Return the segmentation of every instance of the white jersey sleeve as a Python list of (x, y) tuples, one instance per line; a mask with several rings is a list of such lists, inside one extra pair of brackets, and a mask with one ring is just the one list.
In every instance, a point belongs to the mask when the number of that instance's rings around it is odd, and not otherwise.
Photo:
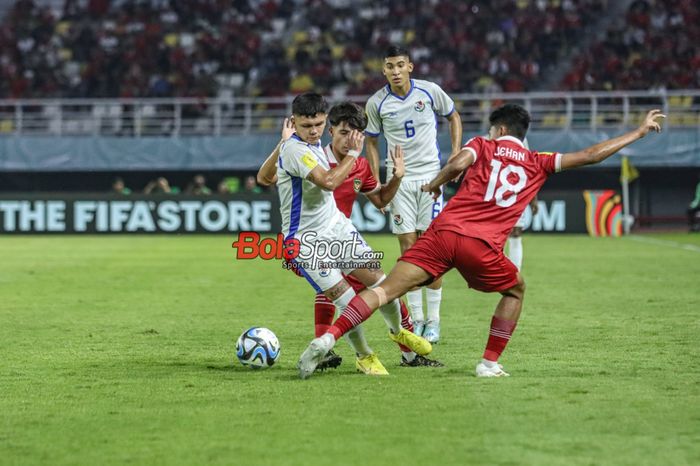
[(365, 134), (372, 137), (377, 137), (382, 131), (382, 123), (381, 118), (379, 112), (379, 101), (378, 103), (376, 93), (368, 100), (365, 107), (365, 111), (367, 116), (368, 122), (367, 126), (365, 130)]
[(297, 144), (288, 144), (286, 141), (280, 152), (280, 166), (290, 175), (305, 179), (308, 175), (318, 164), (317, 158), (311, 152), (308, 148), (303, 145)]
[(443, 117), (447, 117), (453, 113), (455, 109), (455, 103), (440, 86), (432, 82), (424, 81), (423, 84), (427, 89), (429, 91), (432, 98), (432, 108), (435, 113)]

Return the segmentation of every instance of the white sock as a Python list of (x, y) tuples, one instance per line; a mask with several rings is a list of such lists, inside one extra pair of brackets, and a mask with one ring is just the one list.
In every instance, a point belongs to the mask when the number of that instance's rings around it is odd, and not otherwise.
[(420, 321), (424, 321), (423, 307), (422, 302), (423, 302), (422, 295), (422, 288), (417, 290), (407, 292), (406, 295), (408, 303), (408, 307), (413, 321), (416, 322)]
[(516, 267), (520, 270), (522, 265), (523, 252), (522, 243), (522, 237), (510, 237), (508, 240), (508, 252), (507, 257), (513, 262)]
[(438, 323), (440, 319), (440, 306), (441, 302), (442, 288), (436, 290), (432, 289), (426, 287), (425, 292), (426, 290), (427, 316), (427, 321), (432, 322)]
[(333, 301), (333, 302), (336, 307), (336, 316), (343, 312), (349, 303), (356, 295), (356, 294), (352, 288), (348, 288), (344, 293)]
[(346, 339), (356, 354), (360, 357), (368, 356), (373, 353), (372, 349), (370, 348), (366, 339), (361, 324), (349, 330), (345, 335)]
[[(400, 304), (398, 299), (394, 299), (394, 300), (380, 307), (380, 311), (388, 327), (393, 334), (397, 334), (402, 329)], [(387, 278), (384, 274), (378, 281), (369, 287), (372, 289), (378, 286)]]
[(404, 352), (402, 351), (403, 358), (408, 362), (410, 363), (411, 362), (415, 359), (416, 355), (416, 353), (411, 351), (412, 352)]
[(398, 299), (396, 299), (391, 302), (386, 304), (379, 309), (385, 321), (387, 326), (393, 334), (397, 334), (402, 328), (401, 323), (401, 316), (400, 305)]

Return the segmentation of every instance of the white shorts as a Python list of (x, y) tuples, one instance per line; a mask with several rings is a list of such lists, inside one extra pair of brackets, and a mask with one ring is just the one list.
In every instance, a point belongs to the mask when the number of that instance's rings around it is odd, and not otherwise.
[(343, 274), (348, 274), (359, 268), (380, 268), (380, 261), (372, 250), (349, 220), (343, 216), (341, 220), (337, 222), (335, 226), (319, 235), (314, 232), (303, 232), (294, 236), (301, 242), (299, 256), (290, 262), (295, 268), (297, 273), (305, 278), (319, 294), (333, 287), (343, 279)]
[(390, 205), (391, 217), (391, 229), (393, 234), (401, 234), (427, 230), (433, 219), (442, 211), (443, 205), (442, 194), (437, 201), (434, 201), (431, 193), (422, 192), (421, 187), (431, 181), (433, 177), (428, 179), (413, 181), (403, 181), (400, 185), (398, 190)]

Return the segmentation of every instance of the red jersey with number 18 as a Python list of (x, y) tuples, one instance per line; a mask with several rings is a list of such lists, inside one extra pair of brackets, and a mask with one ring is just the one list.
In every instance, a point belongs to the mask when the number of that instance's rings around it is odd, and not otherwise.
[(488, 140), (481, 137), (476, 137), (467, 142), (462, 148), (472, 152), (475, 157), (474, 163), (469, 167), (460, 187), (431, 225), (436, 231), (447, 230), (466, 236), (482, 239), (498, 250), (502, 250), (509, 234), (518, 219), (529, 203), (537, 193), (549, 175), (559, 171), (561, 166), (561, 154), (537, 152), (526, 149), (520, 140), (511, 136), (506, 136), (493, 140)]

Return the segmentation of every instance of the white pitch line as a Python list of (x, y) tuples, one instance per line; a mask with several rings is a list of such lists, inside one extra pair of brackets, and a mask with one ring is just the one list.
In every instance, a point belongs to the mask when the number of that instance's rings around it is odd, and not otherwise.
[(676, 241), (664, 240), (655, 238), (651, 238), (637, 235), (630, 235), (626, 237), (635, 241), (662, 246), (671, 247), (684, 250), (700, 253), (700, 247), (692, 244), (682, 243)]

